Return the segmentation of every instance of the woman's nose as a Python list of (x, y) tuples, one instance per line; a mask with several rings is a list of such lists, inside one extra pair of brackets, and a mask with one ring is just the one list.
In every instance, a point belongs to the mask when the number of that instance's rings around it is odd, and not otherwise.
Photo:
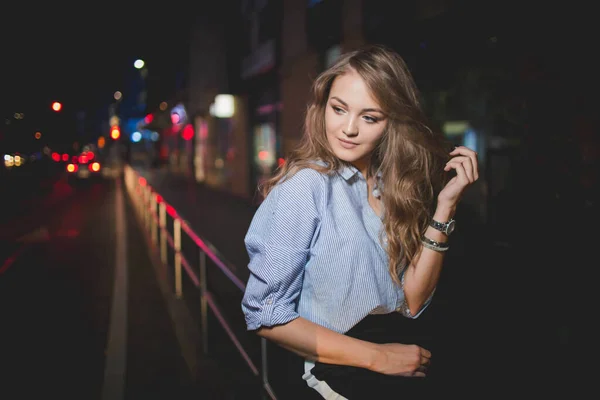
[(351, 117), (350, 117), (348, 121), (347, 125), (343, 132), (345, 135), (350, 137), (358, 135), (358, 126), (357, 126), (355, 118)]

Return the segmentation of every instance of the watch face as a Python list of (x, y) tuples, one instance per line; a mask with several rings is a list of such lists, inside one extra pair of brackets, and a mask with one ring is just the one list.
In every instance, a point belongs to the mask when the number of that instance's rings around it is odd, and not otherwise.
[(450, 220), (447, 227), (447, 234), (449, 235), (454, 231), (455, 227), (455, 222), (454, 220)]

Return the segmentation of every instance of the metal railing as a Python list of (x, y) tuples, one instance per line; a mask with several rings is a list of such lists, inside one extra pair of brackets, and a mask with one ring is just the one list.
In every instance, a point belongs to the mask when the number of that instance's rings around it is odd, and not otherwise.
[[(207, 277), (208, 261), (221, 272), (243, 293), (245, 289), (245, 284), (232, 271), (227, 261), (223, 259), (209, 242), (202, 238), (193, 230), (185, 219), (157, 192), (149, 185), (145, 178), (140, 175), (129, 165), (124, 165), (124, 179), (126, 188), (133, 205), (138, 215), (139, 220), (149, 237), (153, 248), (158, 250), (162, 264), (169, 268), (173, 268), (174, 284), (174, 295), (180, 300), (183, 296), (183, 270), (200, 293), (200, 321), (202, 350), (204, 354), (208, 353), (209, 346), (208, 339), (208, 330), (209, 310), (211, 311), (239, 353), (254, 376), (260, 379), (263, 389), (264, 395), (273, 400), (277, 399), (268, 379), (267, 348), (267, 340), (260, 337), (260, 345), (261, 363), (260, 368), (255, 364), (226, 320), (213, 294), (209, 289), (207, 283)], [(199, 252), (198, 273), (182, 252), (182, 232), (188, 236), (195, 244)], [(167, 226), (167, 215), (172, 218), (172, 235)], [(167, 245), (171, 247), (174, 257), (169, 261)]]

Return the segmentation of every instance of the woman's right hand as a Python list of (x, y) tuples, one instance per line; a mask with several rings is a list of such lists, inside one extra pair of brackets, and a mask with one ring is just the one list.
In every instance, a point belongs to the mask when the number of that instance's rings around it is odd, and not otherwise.
[(377, 345), (377, 355), (370, 369), (376, 372), (388, 375), (392, 375), (408, 377), (425, 377), (428, 368), (430, 364), (431, 356), (431, 351), (414, 344), (387, 343)]

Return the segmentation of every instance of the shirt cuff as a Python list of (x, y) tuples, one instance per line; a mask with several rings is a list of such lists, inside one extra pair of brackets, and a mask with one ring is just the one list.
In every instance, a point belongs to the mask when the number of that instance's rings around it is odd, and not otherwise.
[(272, 294), (263, 301), (262, 308), (254, 313), (250, 313), (246, 315), (247, 330), (255, 330), (261, 327), (270, 327), (287, 323), (299, 317), (300, 316), (295, 310), (293, 305), (288, 305), (276, 304)]

